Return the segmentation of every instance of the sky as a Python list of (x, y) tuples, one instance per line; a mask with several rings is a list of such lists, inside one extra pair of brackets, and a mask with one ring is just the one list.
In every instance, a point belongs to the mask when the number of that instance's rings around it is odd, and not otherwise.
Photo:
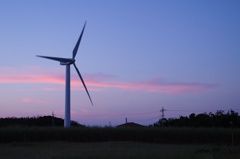
[(92, 106), (87, 95), (75, 70), (71, 66), (71, 119), (85, 125), (92, 126), (114, 126), (124, 123), (126, 117), (129, 122), (133, 122), (145, 125), (153, 124), (162, 118), (160, 109), (164, 108), (164, 118), (177, 118), (181, 116), (187, 116), (193, 113), (215, 112), (219, 110), (240, 112), (240, 47), (239, 43), (240, 37), (240, 0), (234, 0), (130, 0), (43, 0), (39, 1), (27, 0), (0, 0), (0, 55), (0, 117), (27, 117), (51, 115), (53, 111), (56, 117), (64, 118), (65, 86), (65, 66), (61, 66), (59, 62), (35, 57), (39, 55), (72, 58), (72, 52), (86, 20), (86, 26), (76, 59), (76, 63), (85, 81), (94, 105)]

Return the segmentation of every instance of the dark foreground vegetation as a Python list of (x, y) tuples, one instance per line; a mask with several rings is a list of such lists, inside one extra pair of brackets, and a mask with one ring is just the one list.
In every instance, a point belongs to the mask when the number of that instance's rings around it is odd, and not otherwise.
[(123, 142), (101, 142), (93, 143), (59, 142), (42, 142), (38, 143), (34, 142), (29, 143), (12, 143), (0, 144), (0, 149), (1, 159), (17, 159), (21, 158), (28, 159), (88, 159), (240, 159), (240, 147), (232, 147), (213, 145), (167, 145), (151, 143)]
[(120, 141), (143, 142), (153, 143), (168, 144), (207, 144), (236, 146), (240, 146), (240, 128), (177, 128), (166, 128), (168, 127), (162, 128), (147, 127), (143, 128), (119, 128), (107, 127), (103, 128), (99, 127), (74, 127), (70, 128), (54, 127), (56, 128), (50, 127), (46, 128), (42, 127), (8, 127), (4, 128), (0, 128), (0, 143), (21, 142), (50, 142), (54, 141), (75, 142), (101, 142)]

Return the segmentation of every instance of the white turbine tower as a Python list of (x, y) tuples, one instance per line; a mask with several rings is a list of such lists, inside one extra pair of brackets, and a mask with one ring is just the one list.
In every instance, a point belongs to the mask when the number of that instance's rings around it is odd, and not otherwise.
[(48, 59), (58, 61), (60, 62), (60, 65), (66, 65), (66, 78), (65, 95), (65, 112), (64, 127), (69, 127), (71, 125), (70, 122), (71, 121), (70, 118), (70, 65), (73, 64), (73, 66), (74, 66), (85, 89), (92, 105), (93, 105), (93, 103), (92, 101), (89, 93), (82, 77), (75, 63), (75, 57), (77, 53), (79, 45), (81, 41), (82, 37), (86, 25), (86, 21), (85, 23), (79, 38), (73, 51), (72, 58), (64, 58), (56, 57), (42, 56), (36, 55), (39, 57)]

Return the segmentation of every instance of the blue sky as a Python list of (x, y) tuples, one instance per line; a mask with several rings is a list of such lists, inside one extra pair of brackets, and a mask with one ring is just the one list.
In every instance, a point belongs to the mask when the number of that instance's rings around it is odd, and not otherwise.
[(232, 109), (239, 112), (240, 76), (240, 47), (239, 43), (240, 35), (240, 2), (236, 0), (204, 0), (200, 1), (194, 0), (172, 0), (168, 1), (160, 0), (122, 0), (106, 0), (102, 1), (92, 0), (85, 1), (77, 0), (66, 1), (62, 0), (38, 1), (25, 0), (21, 1), (13, 0), (1, 0), (0, 5), (0, 50), (1, 56), (0, 63), (0, 78), (1, 94), (0, 101), (1, 117), (15, 116), (19, 117), (26, 116), (49, 115), (53, 112), (59, 117), (63, 117), (64, 111), (64, 90), (65, 68), (57, 62), (38, 58), (34, 55), (41, 55), (63, 57), (70, 57), (85, 21), (88, 22), (76, 58), (76, 63), (84, 79), (94, 103), (92, 107), (75, 70), (71, 71), (72, 85), (72, 119), (86, 125), (108, 125), (110, 121), (113, 126), (123, 123), (126, 117), (130, 121), (146, 125), (156, 122), (160, 117), (160, 110), (163, 106), (166, 110), (165, 115), (168, 118), (192, 113), (213, 112)]

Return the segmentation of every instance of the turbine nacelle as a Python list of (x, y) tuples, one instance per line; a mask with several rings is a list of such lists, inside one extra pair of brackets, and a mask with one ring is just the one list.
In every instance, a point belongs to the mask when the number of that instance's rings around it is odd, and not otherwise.
[(60, 61), (60, 65), (70, 65), (74, 63), (75, 61), (75, 59), (69, 59), (69, 62)]

